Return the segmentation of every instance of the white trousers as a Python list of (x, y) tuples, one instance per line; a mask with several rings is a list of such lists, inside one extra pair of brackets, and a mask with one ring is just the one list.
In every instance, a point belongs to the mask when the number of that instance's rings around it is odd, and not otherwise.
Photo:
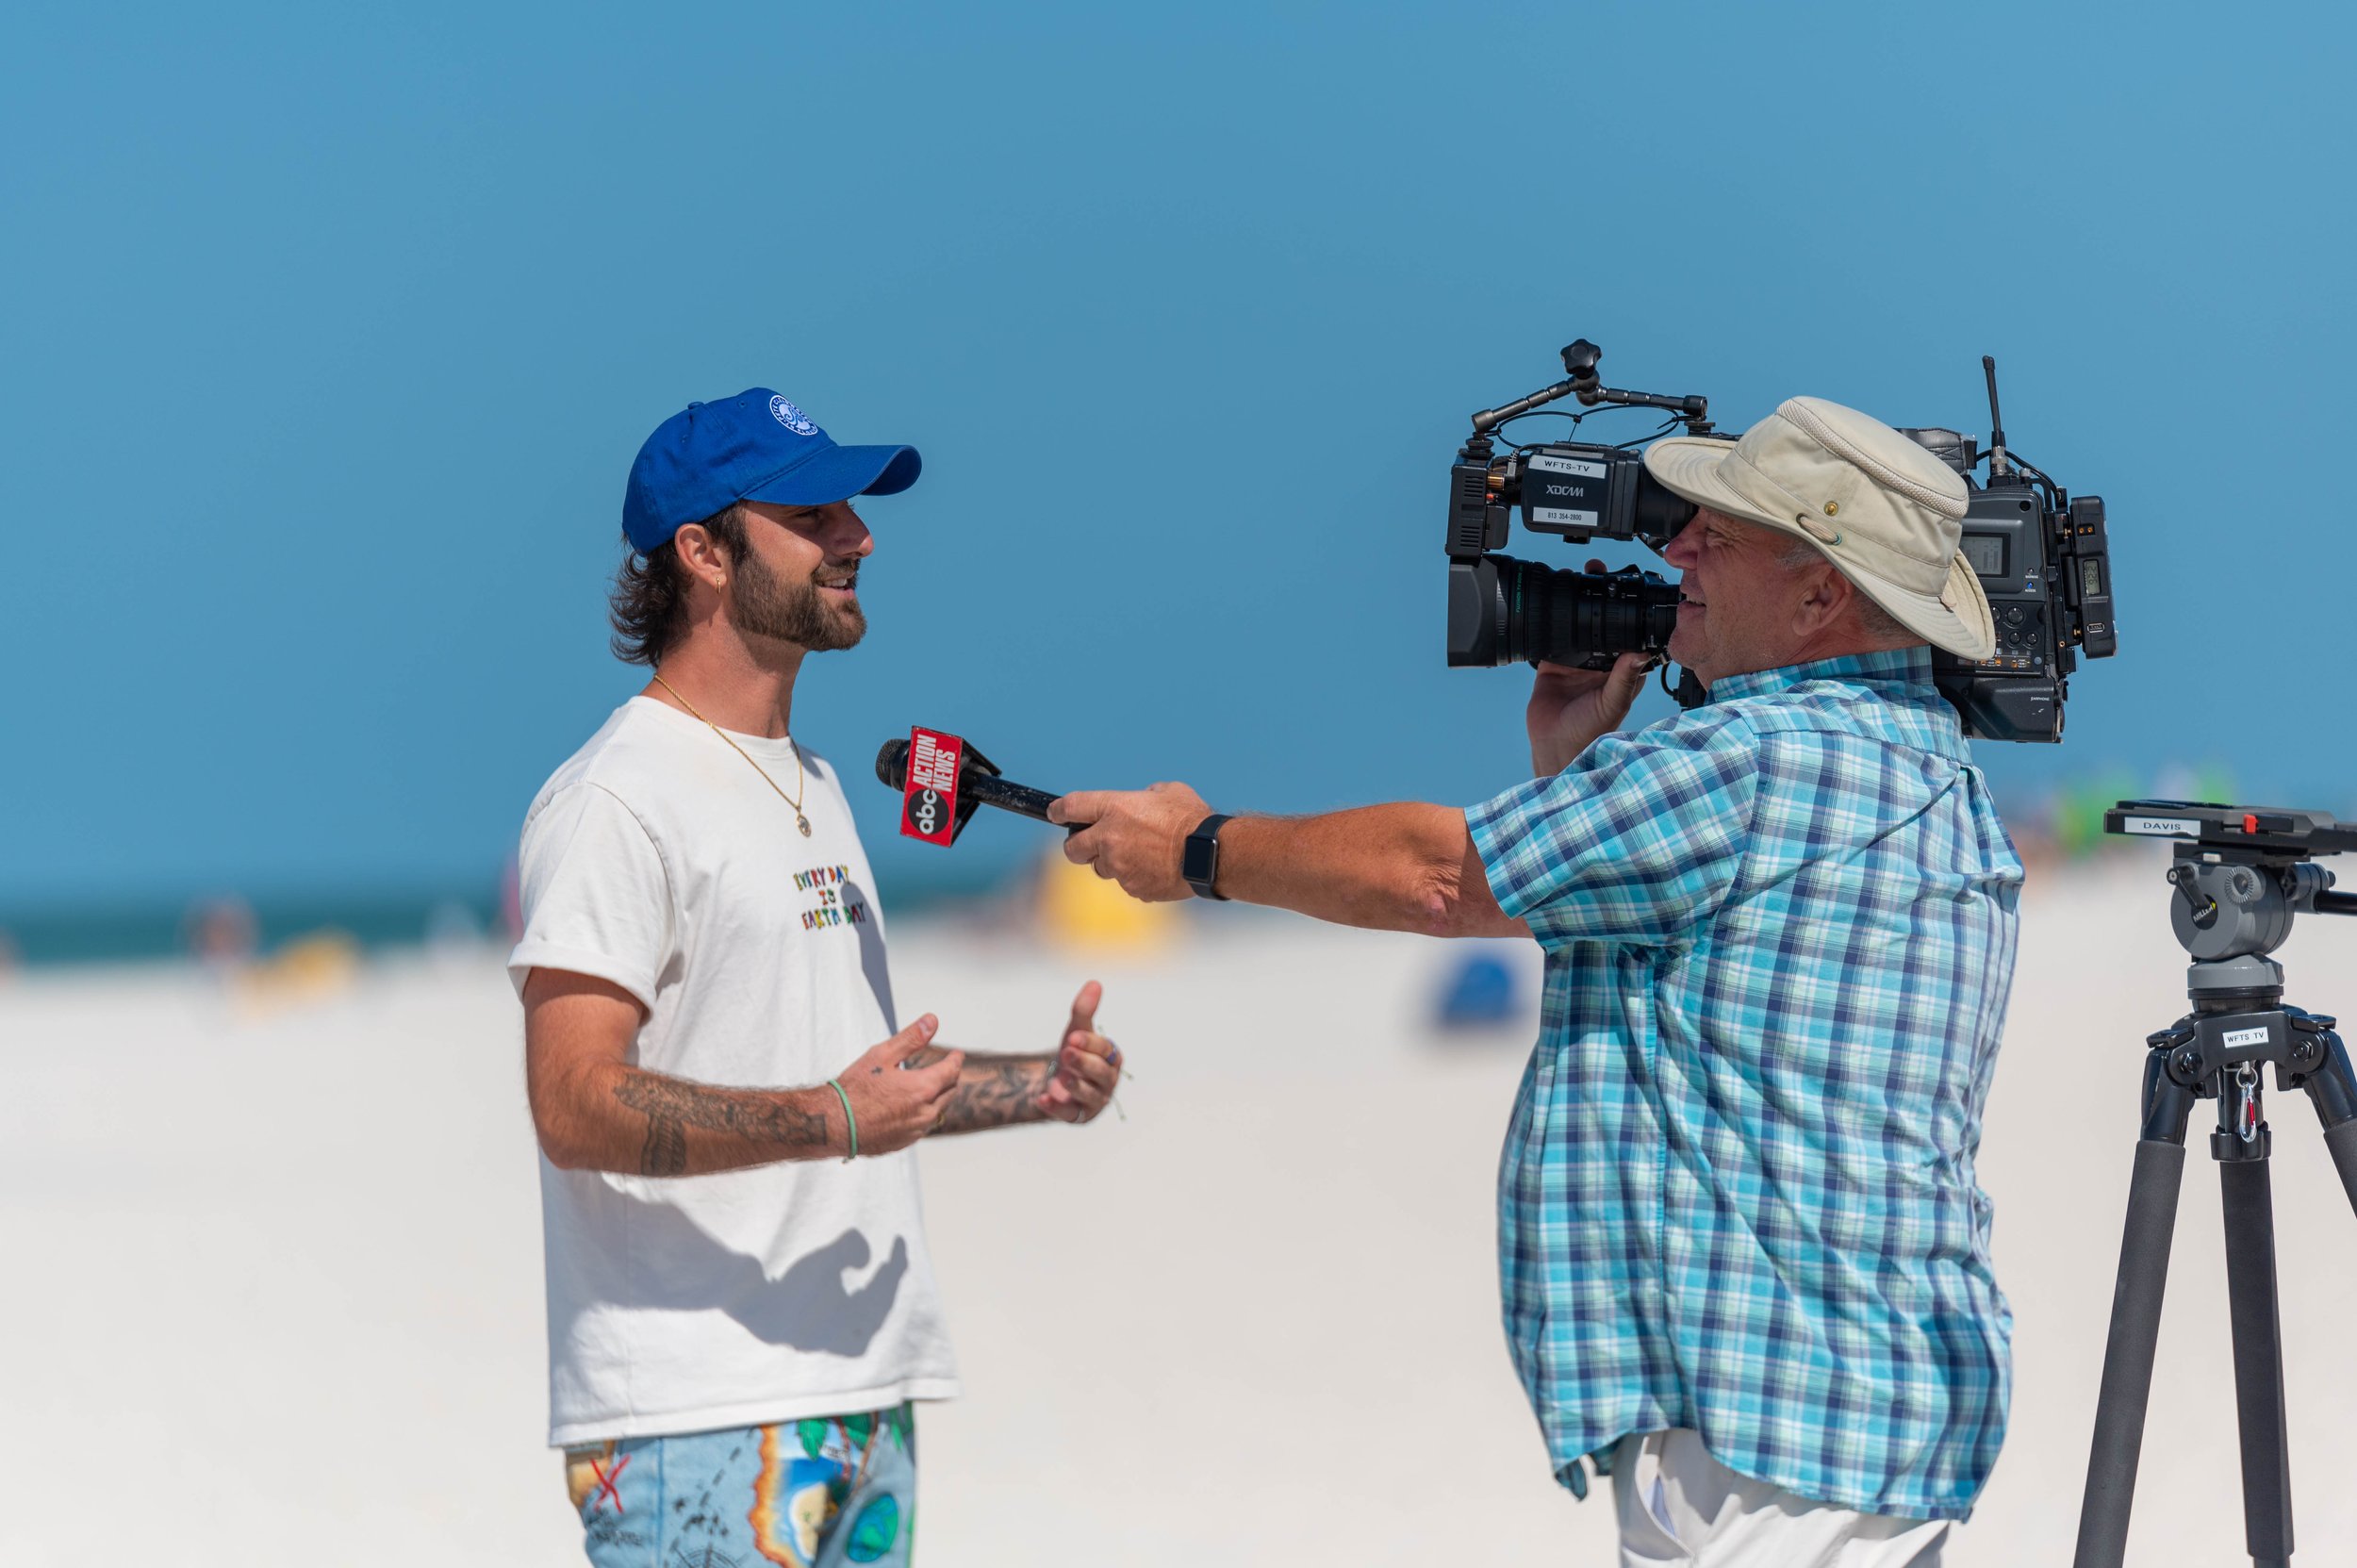
[(1624, 1568), (1938, 1568), (1951, 1522), (1878, 1515), (1821, 1504), (1730, 1470), (1707, 1453), (1697, 1431), (1679, 1428), (1628, 1436), (1615, 1448), (1612, 1477)]

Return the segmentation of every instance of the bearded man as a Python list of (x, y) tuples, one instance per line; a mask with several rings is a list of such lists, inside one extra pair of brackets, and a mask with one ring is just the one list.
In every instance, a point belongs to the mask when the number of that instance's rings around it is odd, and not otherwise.
[(1094, 1027), (1099, 986), (1082, 985), (1051, 1051), (997, 1056), (940, 1048), (932, 1014), (898, 1024), (873, 878), (834, 770), (790, 734), (791, 698), (808, 654), (853, 648), (866, 629), (857, 581), (875, 542), (850, 498), (905, 491), (919, 475), (919, 454), (906, 446), (840, 447), (783, 395), (757, 388), (674, 414), (641, 447), (622, 508), (628, 552), (612, 595), (617, 653), (653, 674), (544, 785), (525, 819), (520, 856), (524, 932), (509, 966), (524, 1003), (528, 1089), (542, 1157), (553, 1444), (563, 1448), (590, 1560), (601, 1568), (650, 1568), (684, 1561), (906, 1564), (914, 1519), (914, 1401), (954, 1396), (958, 1383), (919, 1215), (915, 1141), (1025, 1122), (1091, 1120), (1111, 1098), (1120, 1054)]

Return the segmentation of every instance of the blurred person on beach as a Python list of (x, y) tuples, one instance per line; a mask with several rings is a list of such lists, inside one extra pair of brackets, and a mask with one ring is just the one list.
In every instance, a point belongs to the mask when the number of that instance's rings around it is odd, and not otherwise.
[(1796, 397), (1735, 441), (1665, 438), (1645, 454), (1652, 474), (1698, 508), (1663, 553), (1684, 575), (1671, 657), (1705, 683), (1707, 702), (1632, 733), (1621, 728), (1651, 664), (1632, 652), (1607, 673), (1540, 665), (1525, 716), (1534, 778), (1470, 809), (1402, 802), (1298, 818), (1217, 815), (1186, 785), (1067, 795), (1050, 815), (1081, 826), (1065, 851), (1141, 899), (1232, 898), (1358, 926), (1450, 935), (1532, 935), (1546, 951), (1541, 1034), (1517, 1095), (1499, 1175), (1500, 1271), (1507, 1338), (1561, 1482), (1584, 1497), (1588, 1462), (1612, 1477), (1624, 1563), (1932, 1565), (1985, 1485), (2004, 1433), (2011, 1317), (1989, 1266), (1990, 1208), (1973, 1168), (2014, 965), (2021, 867), (1951, 709), (1934, 687), (1928, 644), (1977, 658), (1995, 648), (1989, 607), (1958, 545), (1967, 489), (1947, 467), (1887, 425), (1839, 404)]
[(907, 1563), (914, 1520), (914, 1401), (955, 1396), (959, 1386), (923, 1231), (914, 1144), (930, 1135), (1096, 1116), (1114, 1090), (1120, 1052), (1094, 1026), (1100, 987), (1082, 986), (1050, 1050), (1016, 1056), (944, 1049), (931, 1014), (898, 1023), (872, 876), (834, 769), (790, 735), (791, 699), (806, 654), (854, 647), (866, 630), (856, 582), (874, 542), (850, 498), (904, 491), (920, 472), (910, 447), (839, 447), (783, 395), (759, 388), (667, 419), (637, 454), (624, 499), (625, 557), (611, 598), (617, 653), (654, 673), (540, 789), (520, 836), (519, 940), (509, 968), (523, 1000), (528, 1094), (541, 1150), (553, 1444), (562, 1448), (590, 1560), (602, 1568), (657, 1568), (681, 1562)]

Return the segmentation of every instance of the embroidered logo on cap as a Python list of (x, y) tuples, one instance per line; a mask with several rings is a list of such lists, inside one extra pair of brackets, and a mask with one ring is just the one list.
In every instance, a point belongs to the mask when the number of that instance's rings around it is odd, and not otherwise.
[(818, 428), (799, 408), (781, 395), (772, 395), (769, 405), (770, 412), (782, 425), (794, 434), (806, 437), (817, 434)]

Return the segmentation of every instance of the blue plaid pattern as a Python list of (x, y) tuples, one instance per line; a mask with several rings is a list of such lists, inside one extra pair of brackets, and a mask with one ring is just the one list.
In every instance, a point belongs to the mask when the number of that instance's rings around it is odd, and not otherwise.
[(1561, 1480), (1584, 1496), (1583, 1455), (1597, 1462), (1623, 1434), (1688, 1427), (1729, 1467), (1815, 1500), (1884, 1514), (1966, 1519), (1997, 1457), (2006, 1418), (2011, 1316), (1989, 1268), (1990, 1203), (1975, 1183), (1974, 1159), (2010, 986), (2022, 869), (1921, 649), (1853, 656), (1721, 680), (1705, 707), (1594, 744), (1573, 765), (1466, 813), (1498, 902), (1528, 924), (1546, 952), (1542, 1032), (1519, 1090), (1499, 1173), (1501, 1277), (1508, 1340)]

